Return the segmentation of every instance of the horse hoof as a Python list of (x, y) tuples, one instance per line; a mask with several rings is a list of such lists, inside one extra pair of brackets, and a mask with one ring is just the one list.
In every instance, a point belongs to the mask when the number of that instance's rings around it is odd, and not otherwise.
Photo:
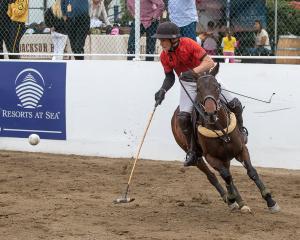
[(226, 203), (228, 202), (227, 198), (227, 194), (224, 194), (222, 197), (222, 198), (225, 204)]
[(274, 206), (270, 207), (269, 208), (269, 209), (271, 213), (275, 213), (280, 212), (281, 209), (280, 208), (278, 204), (276, 203)]
[(251, 211), (250, 207), (249, 207), (245, 205), (246, 206), (244, 206), (239, 210), (243, 213), (251, 213)]
[(230, 211), (234, 211), (239, 209), (239, 206), (237, 202), (235, 202), (233, 203), (228, 205), (230, 210)]

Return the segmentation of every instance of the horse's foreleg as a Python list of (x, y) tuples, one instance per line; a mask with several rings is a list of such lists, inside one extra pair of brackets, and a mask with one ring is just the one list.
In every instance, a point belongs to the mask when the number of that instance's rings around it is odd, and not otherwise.
[(245, 204), (236, 186), (233, 184), (233, 187), (235, 191), (236, 195), (236, 200), (239, 205), (240, 208), (244, 206)]
[(225, 182), (226, 183), (227, 193), (227, 202), (231, 210), (238, 208), (236, 201), (236, 197), (237, 197), (232, 178), (232, 176), (229, 169), (229, 161), (228, 163), (224, 163), (220, 160), (209, 155), (207, 155), (206, 158), (209, 164), (220, 173), (220, 175)]
[(226, 192), (218, 180), (215, 174), (209, 169), (207, 165), (203, 160), (202, 158), (198, 161), (197, 166), (197, 168), (206, 174), (207, 178), (209, 181), (216, 189), (217, 190), (224, 201), (225, 202), (227, 202)]
[(238, 160), (242, 162), (247, 171), (247, 173), (250, 179), (254, 181), (256, 185), (259, 189), (263, 198), (264, 198), (270, 211), (273, 213), (280, 211), (280, 209), (277, 203), (273, 200), (270, 190), (265, 186), (263, 182), (260, 178), (256, 170), (252, 165), (250, 158), (250, 156), (248, 150), (246, 146), (244, 146), (242, 151), (240, 155), (237, 158)]

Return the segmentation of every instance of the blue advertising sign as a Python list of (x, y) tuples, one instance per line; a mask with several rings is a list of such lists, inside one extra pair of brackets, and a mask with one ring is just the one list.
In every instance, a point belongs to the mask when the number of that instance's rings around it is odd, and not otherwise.
[(41, 139), (47, 139), (66, 140), (66, 134), (65, 98), (66, 86), (66, 63), (36, 62), (0, 62), (0, 137), (12, 137), (27, 138), (30, 134), (35, 133), (39, 135)]

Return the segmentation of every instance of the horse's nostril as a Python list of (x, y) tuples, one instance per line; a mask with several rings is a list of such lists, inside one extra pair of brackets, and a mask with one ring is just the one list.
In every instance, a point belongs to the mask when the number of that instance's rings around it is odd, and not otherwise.
[(214, 100), (209, 98), (209, 100), (208, 98), (205, 102), (204, 108), (205, 106), (205, 111), (208, 113), (212, 113), (216, 111), (217, 109), (216, 105)]

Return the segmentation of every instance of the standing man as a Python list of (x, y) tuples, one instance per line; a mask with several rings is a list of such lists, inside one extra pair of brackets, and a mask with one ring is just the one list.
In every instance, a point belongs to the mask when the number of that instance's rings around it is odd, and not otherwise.
[[(89, 0), (61, 0), (61, 6), (63, 14), (63, 17), (66, 22), (66, 26), (71, 46), (73, 53), (78, 54), (84, 54), (84, 47), (86, 38), (89, 31), (90, 26), (89, 5)], [(84, 60), (84, 56), (75, 56), (75, 60)]]
[[(197, 93), (197, 81), (194, 77), (195, 73), (200, 75), (214, 67), (214, 61), (207, 54), (205, 50), (194, 41), (189, 38), (181, 37), (180, 30), (174, 23), (169, 22), (165, 22), (160, 24), (154, 37), (158, 39), (163, 50), (160, 56), (161, 63), (165, 73), (165, 78), (161, 87), (155, 94), (155, 100), (157, 105), (161, 104), (165, 97), (166, 92), (175, 84), (175, 73), (181, 78), (182, 84), (192, 99), (195, 101)], [(200, 156), (200, 153), (196, 153), (196, 141), (194, 138), (191, 114), (193, 110), (193, 104), (183, 88), (181, 86), (180, 94), (178, 119), (179, 125), (187, 141), (189, 150), (187, 152), (186, 159), (183, 166), (191, 166), (195, 164)], [(247, 131), (243, 124), (243, 120), (242, 116), (243, 108), (241, 103), (238, 98), (234, 98), (231, 94), (222, 90), (221, 93), (221, 99), (225, 102), (227, 107), (236, 115), (239, 129), (243, 136), (245, 144), (247, 141)]]
[(169, 17), (170, 21), (174, 23), (178, 26), (180, 30), (181, 36), (190, 38), (196, 41), (196, 25), (198, 21), (198, 17), (196, 7), (196, 0), (169, 0), (168, 3), (168, 7)]
[[(9, 41), (10, 41), (7, 47), (8, 48), (8, 52), (15, 53), (19, 53), (19, 46), (21, 39), (23, 36), (26, 30), (25, 25), (26, 20), (27, 22), (28, 14), (29, 4), (28, 0), (9, 0), (8, 11), (7, 9), (7, 14), (10, 19), (9, 30)], [(12, 55), (8, 58), (15, 59), (19, 59), (20, 55)]]
[[(0, 53), (3, 53), (3, 43), (5, 43), (6, 49), (8, 49), (9, 43), (9, 30), (10, 20), (7, 14), (8, 7), (9, 3), (9, 0), (0, 0)], [(0, 55), (0, 59), (4, 59), (4, 55)]]
[[(140, 27), (140, 34), (142, 35), (146, 32), (146, 54), (154, 54), (155, 51), (156, 39), (151, 37), (156, 33), (157, 28), (159, 24), (159, 20), (163, 13), (164, 9), (164, 4), (163, 0), (140, 0), (140, 18), (141, 22)], [(127, 54), (135, 54), (135, 22), (133, 22), (131, 26), (130, 37), (129, 35)], [(127, 0), (127, 6), (130, 13), (132, 17), (135, 17), (135, 0)], [(146, 61), (153, 61), (155, 57), (146, 57)], [(134, 57), (128, 57), (127, 60), (132, 60)]]

